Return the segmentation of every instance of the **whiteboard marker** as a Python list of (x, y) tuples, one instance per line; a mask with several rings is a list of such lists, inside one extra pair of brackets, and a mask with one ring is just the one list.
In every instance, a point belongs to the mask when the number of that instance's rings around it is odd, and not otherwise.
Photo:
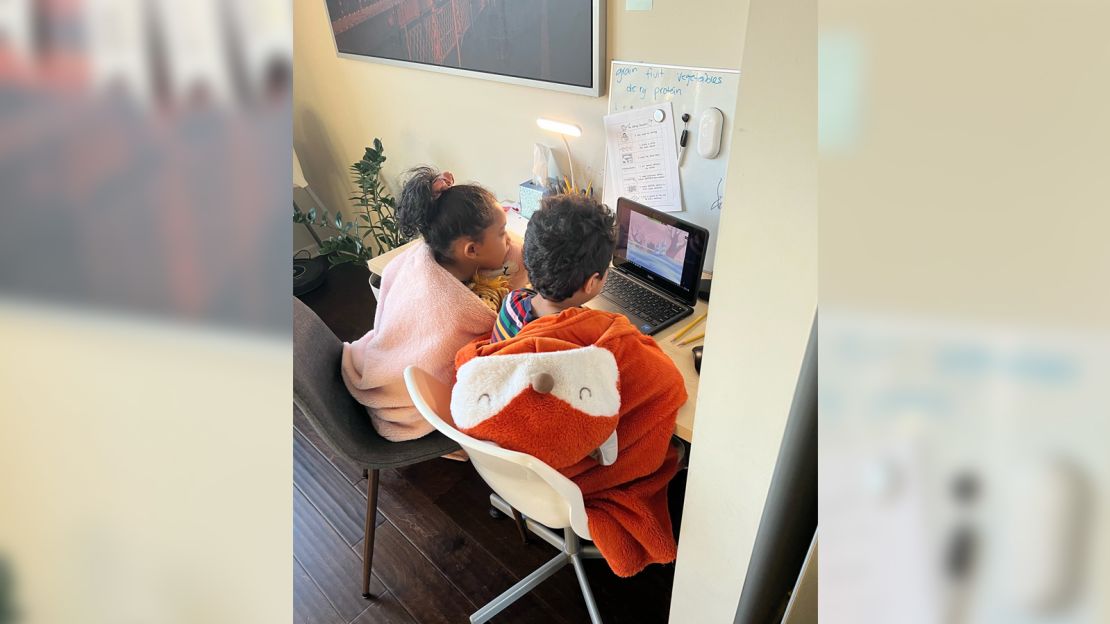
[(679, 143), (680, 144), (679, 165), (681, 168), (688, 138), (688, 128), (687, 130), (688, 123), (691, 118), (690, 113), (684, 113), (681, 117), (684, 124)]

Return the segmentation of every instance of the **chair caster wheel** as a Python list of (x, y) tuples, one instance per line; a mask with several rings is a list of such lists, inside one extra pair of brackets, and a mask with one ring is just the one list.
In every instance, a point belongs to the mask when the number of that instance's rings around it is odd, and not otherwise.
[(494, 507), (491, 506), (488, 511), (491, 518), (496, 519), (500, 519), (504, 517), (504, 514)]

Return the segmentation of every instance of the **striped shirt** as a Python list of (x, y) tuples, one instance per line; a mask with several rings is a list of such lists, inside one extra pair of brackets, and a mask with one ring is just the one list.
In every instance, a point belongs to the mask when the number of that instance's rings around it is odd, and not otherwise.
[(510, 292), (504, 299), (490, 338), (490, 343), (494, 343), (511, 338), (518, 334), (525, 324), (538, 318), (532, 307), (532, 298), (536, 295), (535, 291), (527, 289), (518, 289)]

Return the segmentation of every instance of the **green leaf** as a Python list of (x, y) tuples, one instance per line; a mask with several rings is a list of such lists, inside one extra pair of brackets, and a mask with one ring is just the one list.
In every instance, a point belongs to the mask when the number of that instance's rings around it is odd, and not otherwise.
[(310, 208), (308, 212), (308, 216), (309, 220), (314, 221), (316, 220), (317, 212), (316, 208), (315, 207), (311, 208)]
[(335, 226), (337, 229), (341, 228), (343, 223), (341, 214), (337, 212), (334, 219)]
[[(386, 160), (383, 142), (375, 136), (372, 146), (365, 146), (362, 158), (350, 165), (352, 180), (357, 186), (359, 193), (349, 197), (349, 201), (359, 209), (360, 214), (355, 221), (354, 235), (348, 230), (343, 233), (360, 245), (362, 240), (377, 240), (382, 247), (381, 252), (389, 247), (393, 247), (407, 239), (399, 234), (399, 230), (395, 217), (396, 199), (388, 194), (386, 186), (381, 178), (382, 165)], [(370, 249), (364, 245), (364, 258), (371, 257)]]

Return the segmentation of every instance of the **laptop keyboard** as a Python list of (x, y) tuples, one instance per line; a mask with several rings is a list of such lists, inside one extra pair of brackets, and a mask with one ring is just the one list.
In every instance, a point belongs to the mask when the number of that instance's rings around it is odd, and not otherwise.
[(688, 309), (670, 301), (650, 289), (639, 284), (611, 269), (603, 291), (606, 296), (631, 312), (655, 325), (661, 323)]

